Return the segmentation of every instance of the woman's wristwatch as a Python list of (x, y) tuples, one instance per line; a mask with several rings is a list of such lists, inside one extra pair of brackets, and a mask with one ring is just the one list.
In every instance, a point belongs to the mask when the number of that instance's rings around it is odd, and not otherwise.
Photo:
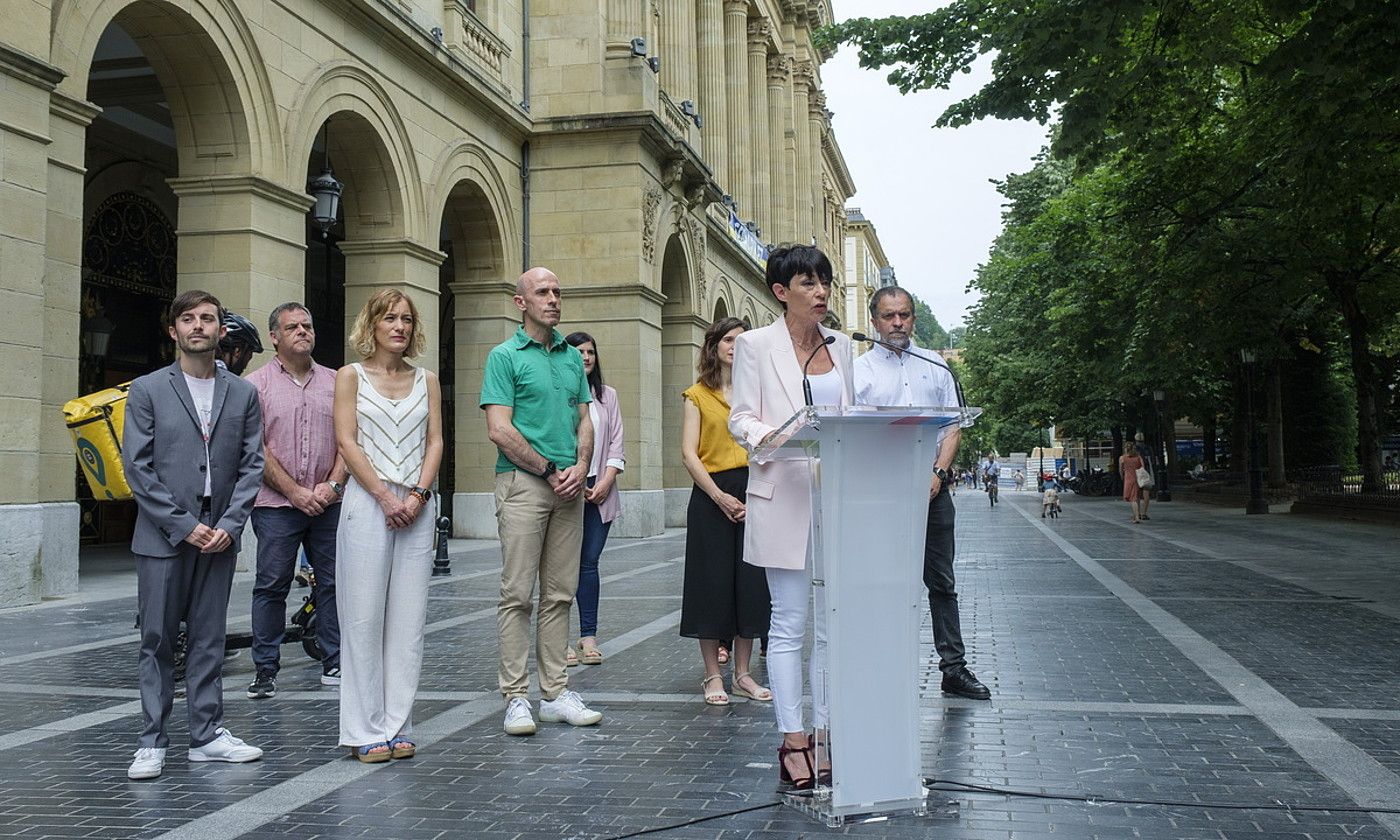
[(415, 486), (408, 491), (413, 495), (419, 498), (420, 502), (426, 505), (431, 496), (431, 490), (421, 487)]
[(345, 485), (331, 478), (328, 482), (337, 496), (343, 496), (345, 489)]

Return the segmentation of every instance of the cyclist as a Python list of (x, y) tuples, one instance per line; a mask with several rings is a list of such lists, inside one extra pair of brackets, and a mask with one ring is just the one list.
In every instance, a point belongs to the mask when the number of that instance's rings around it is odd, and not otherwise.
[(217, 358), (234, 375), (241, 376), (253, 356), (264, 351), (257, 330), (251, 322), (237, 313), (227, 309), (223, 312), (222, 323), (226, 330), (218, 345)]

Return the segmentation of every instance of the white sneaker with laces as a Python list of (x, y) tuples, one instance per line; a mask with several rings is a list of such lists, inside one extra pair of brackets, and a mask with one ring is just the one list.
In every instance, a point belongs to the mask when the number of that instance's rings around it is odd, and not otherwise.
[(574, 726), (593, 726), (602, 720), (602, 713), (587, 708), (583, 699), (577, 692), (566, 690), (553, 700), (541, 700), (540, 719), (547, 722), (566, 722)]
[(504, 720), (504, 730), (507, 734), (524, 736), (536, 734), (536, 724), (531, 712), (531, 706), (529, 700), (520, 696), (511, 699), (507, 707)]
[(129, 779), (134, 780), (152, 779), (160, 776), (162, 772), (166, 754), (166, 748), (148, 747), (142, 747), (135, 752), (133, 761), (129, 767), (127, 774)]
[(230, 733), (225, 727), (216, 728), (217, 738), (201, 747), (190, 747), (188, 757), (191, 762), (203, 762), (216, 761), (234, 763), (243, 763), (259, 760), (263, 755), (263, 750), (247, 744)]

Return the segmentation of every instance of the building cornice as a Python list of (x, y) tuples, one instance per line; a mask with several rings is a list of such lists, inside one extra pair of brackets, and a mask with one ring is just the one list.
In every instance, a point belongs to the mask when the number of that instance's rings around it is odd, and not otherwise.
[(46, 90), (53, 90), (67, 75), (63, 70), (39, 58), (0, 42), (0, 72)]
[(308, 211), (314, 205), (314, 199), (304, 192), (291, 189), (261, 177), (250, 175), (222, 175), (214, 176), (179, 177), (167, 179), (167, 183), (178, 196), (252, 194), (301, 213)]

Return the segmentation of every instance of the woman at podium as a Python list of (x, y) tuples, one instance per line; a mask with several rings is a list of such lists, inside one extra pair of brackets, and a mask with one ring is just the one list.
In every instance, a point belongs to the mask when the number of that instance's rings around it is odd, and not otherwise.
[[(761, 464), (751, 459), (746, 498), (745, 562), (764, 568), (772, 602), (767, 663), (782, 746), (778, 749), (780, 786), (810, 790), (827, 771), (825, 756), (814, 756), (814, 743), (824, 743), (827, 714), (823, 703), (826, 644), (823, 597), (817, 589), (817, 613), (809, 675), (814, 703), (811, 735), (803, 722), (802, 654), (811, 593), (812, 553), (809, 538), (811, 511), (808, 465), (802, 460), (775, 460)], [(823, 327), (834, 273), (829, 259), (816, 247), (799, 245), (780, 248), (769, 254), (765, 279), (784, 310), (784, 317), (769, 326), (742, 333), (736, 338), (730, 431), (751, 453), (767, 442), (775, 430), (806, 405), (847, 406), (853, 402), (851, 343), (845, 335)]]

